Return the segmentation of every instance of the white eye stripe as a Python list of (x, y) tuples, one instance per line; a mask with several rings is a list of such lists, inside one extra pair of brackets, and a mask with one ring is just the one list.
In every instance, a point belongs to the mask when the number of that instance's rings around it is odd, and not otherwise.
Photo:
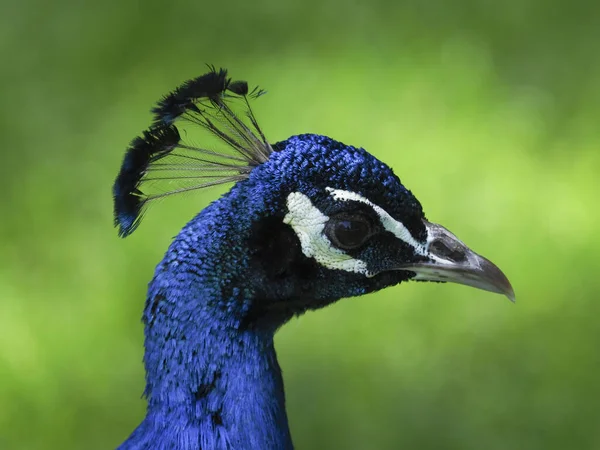
[(371, 276), (364, 261), (355, 258), (334, 247), (323, 233), (324, 228), (329, 218), (313, 205), (309, 197), (299, 192), (295, 192), (288, 195), (286, 203), (288, 212), (282, 221), (291, 226), (299, 238), (303, 254), (309, 258), (313, 258), (320, 264), (328, 268), (363, 274), (367, 276)]
[[(283, 221), (291, 226), (299, 238), (303, 254), (309, 258), (313, 258), (320, 264), (328, 268), (363, 274), (367, 276), (374, 276), (368, 271), (366, 262), (352, 257), (341, 250), (333, 246), (323, 232), (329, 217), (321, 212), (318, 208), (313, 205), (309, 197), (299, 192), (295, 192), (288, 195), (286, 203), (288, 211)], [(383, 227), (408, 245), (412, 247), (415, 253), (425, 256), (430, 256), (428, 252), (429, 238), (425, 245), (417, 241), (410, 232), (401, 222), (396, 220), (382, 208), (356, 193), (332, 188), (326, 188), (335, 201), (356, 201), (368, 205), (378, 215)]]
[(386, 230), (394, 234), (396, 237), (412, 247), (416, 253), (423, 256), (428, 255), (427, 247), (416, 240), (414, 238), (408, 229), (400, 222), (396, 220), (382, 208), (358, 194), (354, 192), (330, 188), (328, 186), (327, 190), (335, 200), (346, 201), (357, 201), (369, 205), (378, 215), (382, 224)]

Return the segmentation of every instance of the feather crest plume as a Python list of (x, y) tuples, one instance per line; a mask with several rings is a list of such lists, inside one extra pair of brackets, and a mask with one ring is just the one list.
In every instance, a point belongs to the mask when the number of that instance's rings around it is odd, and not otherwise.
[[(246, 81), (231, 81), (225, 69), (216, 70), (213, 66), (209, 66), (210, 72), (185, 82), (160, 100), (152, 110), (154, 121), (151, 127), (131, 142), (113, 187), (115, 226), (119, 228), (119, 235), (124, 237), (132, 233), (140, 223), (147, 205), (153, 200), (210, 186), (242, 180), (247, 177), (254, 167), (268, 160), (273, 150), (265, 137), (256, 120), (249, 101), (263, 95), (265, 91), (255, 88), (250, 92)], [(195, 127), (205, 131), (223, 145), (215, 145), (220, 148), (193, 145), (191, 137)]]

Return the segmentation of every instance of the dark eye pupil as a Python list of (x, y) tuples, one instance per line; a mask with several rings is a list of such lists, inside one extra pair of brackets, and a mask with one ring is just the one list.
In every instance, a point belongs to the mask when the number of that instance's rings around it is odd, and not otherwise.
[(337, 220), (333, 228), (335, 243), (341, 247), (348, 248), (354, 248), (360, 246), (369, 236), (370, 227), (367, 222), (359, 220)]

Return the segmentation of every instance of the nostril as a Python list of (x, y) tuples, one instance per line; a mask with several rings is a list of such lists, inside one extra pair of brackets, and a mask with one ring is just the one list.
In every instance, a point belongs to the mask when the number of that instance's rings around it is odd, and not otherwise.
[(457, 247), (451, 248), (444, 243), (440, 240), (434, 240), (430, 245), (430, 252), (444, 259), (450, 260), (456, 262), (463, 262), (466, 258), (465, 252), (461, 248)]

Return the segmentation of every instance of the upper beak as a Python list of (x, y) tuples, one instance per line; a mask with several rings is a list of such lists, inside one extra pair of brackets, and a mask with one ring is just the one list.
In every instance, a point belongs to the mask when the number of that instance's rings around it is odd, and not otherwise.
[(402, 270), (409, 270), (416, 273), (415, 280), (450, 282), (466, 285), (505, 295), (514, 303), (515, 297), (513, 289), (508, 279), (499, 268), (486, 258), (474, 252), (449, 231), (442, 226), (424, 221), (428, 234), (427, 255), (430, 260), (401, 267)]

